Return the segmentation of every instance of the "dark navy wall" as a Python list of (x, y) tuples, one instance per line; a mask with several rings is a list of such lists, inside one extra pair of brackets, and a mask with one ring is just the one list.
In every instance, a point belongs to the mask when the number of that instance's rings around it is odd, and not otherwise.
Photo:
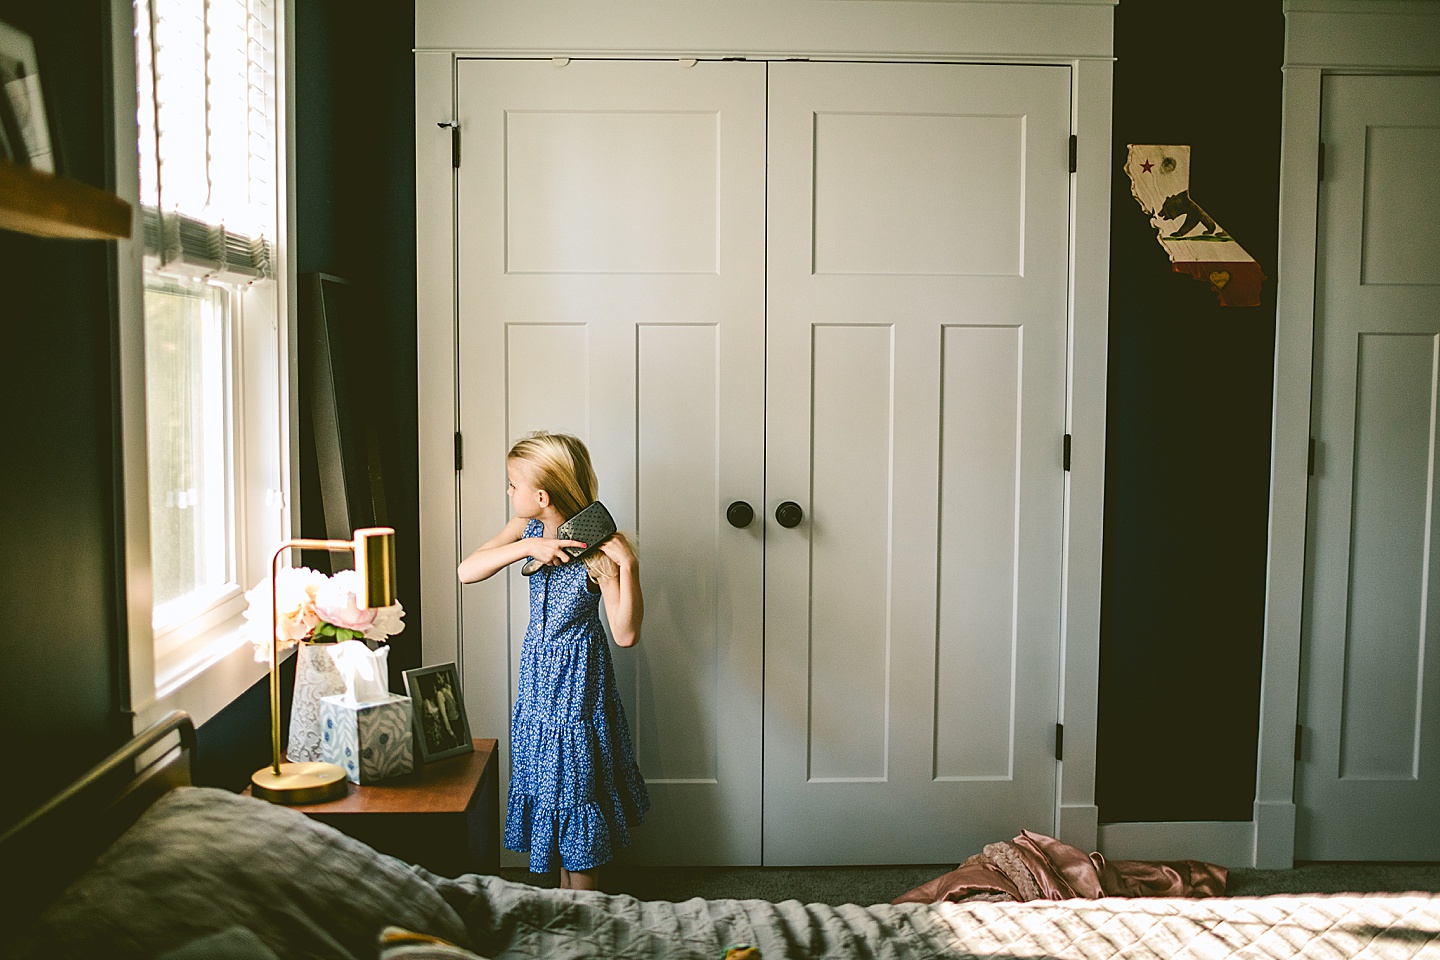
[[(421, 612), (419, 574), (414, 118), (414, 1), (409, 0), (358, 9), (342, 0), (296, 0), (296, 115), (297, 267), (302, 274), (320, 271), (349, 281), (351, 314), (330, 332), (343, 339), (354, 422), (369, 421), (380, 446), (389, 524), (396, 527), (400, 599), (406, 610), (406, 630), (391, 642), (392, 689), (403, 690), (400, 671), (420, 664)], [(308, 421), (302, 422), (302, 508), (306, 535), (325, 536)]]
[[(1115, 12), (1114, 132), (1106, 478), (1096, 796), (1102, 822), (1251, 819), (1254, 790), (1263, 616), (1274, 329), (1283, 20), (1280, 4), (1233, 0), (1122, 0)], [(1207, 284), (1173, 272), (1122, 171), (1127, 143), (1191, 144), (1191, 196), (1246, 248), (1268, 275), (1259, 308), (1221, 307)]]
[[(6, 777), (0, 796), (0, 829), (17, 820), (128, 738), (131, 721), (121, 710), (124, 686), (120, 499), (116, 443), (115, 362), (110, 245), (97, 241), (46, 240), (0, 230), (0, 526), (0, 726), (10, 744), (24, 744), (25, 774)], [(298, 76), (297, 251), (300, 267), (350, 276), (365, 287), (371, 308), (361, 319), (377, 375), (373, 415), (382, 419), (382, 438), (409, 628), (395, 644), (395, 668), (418, 664), (420, 622), (416, 495), (413, 146), (413, 3), (388, 4), (361, 12), (332, 0), (299, 0), (296, 11)], [(30, 34), (36, 42), (44, 87), (53, 104), (68, 174), (104, 188), (110, 175), (108, 4), (91, 0), (0, 0), (0, 19)], [(268, 757), (268, 697), (264, 681), (200, 729), (198, 781), (239, 789)]]
[[(420, 665), (421, 614), (419, 584), (415, 275), (413, 0), (363, 8), (335, 0), (295, 0), (295, 248), (298, 273), (322, 272), (347, 279), (356, 293), (348, 300), (354, 310), (332, 334), (343, 338), (348, 354), (352, 418), (372, 420), (379, 443), (391, 525), (396, 528), (400, 599), (406, 610), (406, 629), (391, 642), (391, 689), (403, 690), (402, 670)], [(264, 680), (200, 729), (198, 781), (239, 790), (268, 758), (269, 700)], [(301, 511), (303, 536), (326, 537), (306, 395), (308, 383), (302, 382), (300, 419)], [(287, 724), (294, 661), (282, 666), (283, 715)], [(306, 562), (318, 565), (324, 559), (307, 555)]]
[[(0, 544), (0, 729), (13, 750), (0, 793), (0, 828), (19, 818), (128, 737), (128, 721), (119, 714), (118, 692), (123, 681), (117, 660), (117, 507), (112, 412), (113, 372), (108, 243), (43, 239), (0, 230)], [(41, 80), (61, 122), (67, 174), (96, 186), (107, 186), (108, 89), (102, 4), (80, 0), (0, 0), (0, 19), (32, 35), (40, 52)]]
[[(364, 8), (333, 0), (294, 0), (296, 97), (295, 186), (297, 271), (333, 274), (351, 281), (353, 313), (332, 334), (343, 338), (348, 353), (353, 419), (370, 418), (380, 443), (390, 522), (397, 530), (399, 596), (406, 609), (406, 630), (391, 642), (391, 688), (403, 691), (402, 670), (420, 665), (420, 635), (415, 310), (413, 1)], [(268, 758), (269, 700), (264, 680), (201, 728), (197, 781), (239, 790)], [(306, 395), (308, 383), (301, 382), (300, 448), (302, 533), (307, 536), (326, 537)], [(294, 661), (282, 666), (282, 713), (287, 722)], [(324, 558), (307, 556), (306, 563), (319, 564)]]
[[(1103, 821), (1249, 818), (1253, 794), (1261, 634), (1273, 335), (1282, 20), (1278, 2), (1124, 0), (1116, 10), (1115, 128), (1108, 436), (1097, 796)], [(104, 243), (37, 239), (0, 231), (0, 583), (0, 720), (9, 742), (24, 744), (27, 770), (0, 791), (0, 827), (14, 820), (126, 739), (130, 720), (119, 712), (124, 684), (113, 395), (115, 381), (109, 252)], [(299, 269), (346, 276), (363, 291), (355, 331), (365, 344), (385, 467), (409, 627), (393, 646), (396, 670), (419, 663), (413, 117), (413, 0), (360, 10), (334, 0), (297, 0), (297, 252)], [(1172, 273), (1120, 170), (1127, 141), (1192, 144), (1192, 195), (1253, 253), (1270, 276), (1259, 309), (1220, 308), (1205, 285)], [(92, 0), (0, 0), (0, 19), (33, 34), (40, 48), (46, 83), (60, 114), (68, 173), (104, 186), (108, 168), (106, 5)], [(201, 781), (239, 788), (268, 755), (267, 704), (263, 682), (201, 728)]]

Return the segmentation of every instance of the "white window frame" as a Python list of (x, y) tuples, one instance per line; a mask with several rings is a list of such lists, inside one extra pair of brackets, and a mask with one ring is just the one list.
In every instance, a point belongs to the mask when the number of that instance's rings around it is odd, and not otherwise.
[(293, 82), (293, 9), (286, 0), (277, 0), (276, 34), (277, 64), (277, 221), (281, 226), (273, 248), (275, 278), (245, 287), (235, 296), (231, 346), (235, 359), (234, 404), (236, 555), (238, 585), (219, 603), (157, 638), (153, 629), (144, 336), (144, 241), (140, 220), (134, 5), (130, 0), (110, 0), (116, 193), (136, 211), (131, 237), (117, 242), (115, 271), (120, 412), (119, 470), (125, 629), (128, 651), (128, 709), (137, 732), (172, 709), (186, 710), (198, 725), (207, 721), (267, 674), (268, 664), (255, 662), (252, 646), (243, 635), (244, 591), (265, 577), (276, 545), (298, 529), (298, 511), (290, 492), (299, 490), (298, 465), (297, 287), (290, 238), (294, 235)]

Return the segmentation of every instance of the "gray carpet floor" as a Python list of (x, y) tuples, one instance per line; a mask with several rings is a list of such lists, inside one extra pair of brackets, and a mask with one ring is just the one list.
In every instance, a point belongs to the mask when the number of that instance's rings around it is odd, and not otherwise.
[(1394, 893), (1414, 891), (1440, 893), (1440, 863), (1307, 863), (1290, 870), (1266, 870), (1250, 868), (1231, 869), (1227, 889), (1227, 896), (1261, 896), (1292, 893), (1320, 893), (1377, 892)]
[[(847, 903), (871, 904), (885, 902), (954, 868), (943, 865), (781, 868), (677, 868), (614, 866), (601, 879), (606, 892), (629, 894), (643, 900), (734, 899), (790, 900), (837, 905)], [(1289, 870), (1231, 869), (1227, 896), (1263, 896), (1276, 894), (1422, 891), (1440, 893), (1440, 864), (1311, 863)], [(502, 869), (504, 878), (543, 887), (554, 887), (556, 877), (532, 874), (523, 869)]]

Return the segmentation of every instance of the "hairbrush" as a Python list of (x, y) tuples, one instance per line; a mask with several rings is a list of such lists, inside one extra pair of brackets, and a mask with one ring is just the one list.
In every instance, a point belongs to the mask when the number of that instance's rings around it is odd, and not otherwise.
[[(601, 502), (596, 500), (557, 527), (556, 538), (562, 540), (574, 540), (587, 544), (585, 548), (569, 547), (561, 548), (571, 557), (569, 562), (583, 557), (595, 551), (603, 541), (616, 533), (616, 526), (610, 513)], [(544, 564), (537, 559), (532, 558), (521, 569), (521, 574), (528, 577), (539, 571)]]

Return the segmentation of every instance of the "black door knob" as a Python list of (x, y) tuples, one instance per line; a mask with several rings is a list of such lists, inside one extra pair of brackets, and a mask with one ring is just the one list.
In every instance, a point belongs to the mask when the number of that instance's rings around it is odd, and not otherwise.
[(731, 525), (737, 528), (744, 528), (750, 524), (754, 517), (754, 511), (750, 504), (744, 501), (736, 501), (731, 503), (727, 509), (726, 518)]
[(798, 525), (803, 519), (803, 510), (798, 504), (792, 501), (785, 501), (777, 507), (775, 516), (780, 525), (787, 528), (792, 528)]

